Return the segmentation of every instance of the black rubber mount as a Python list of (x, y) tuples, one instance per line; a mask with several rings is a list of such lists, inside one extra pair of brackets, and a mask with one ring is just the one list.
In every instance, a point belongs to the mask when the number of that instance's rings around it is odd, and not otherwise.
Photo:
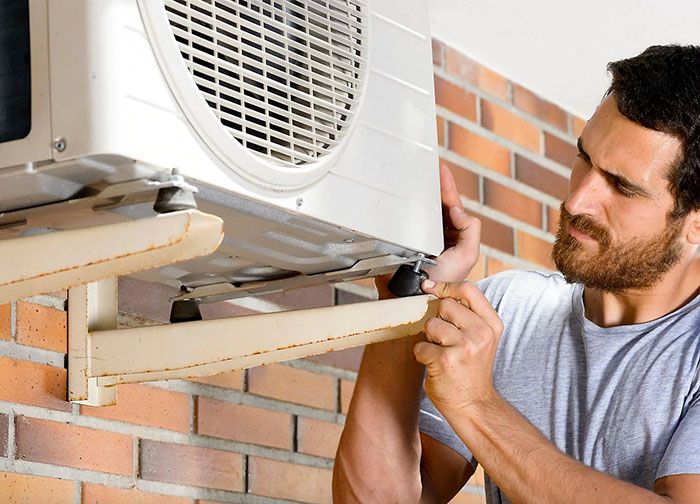
[(428, 273), (423, 270), (414, 271), (414, 266), (410, 264), (402, 264), (396, 271), (387, 285), (388, 289), (396, 296), (403, 297), (418, 295), (423, 293), (420, 286), (423, 281), (429, 278)]
[(189, 189), (181, 187), (168, 187), (159, 189), (153, 208), (156, 212), (161, 214), (190, 209), (196, 209), (197, 205), (195, 200), (193, 191)]
[(197, 301), (193, 299), (189, 299), (187, 300), (177, 300), (172, 303), (170, 318), (170, 322), (173, 323), (186, 322), (202, 320), (202, 318)]

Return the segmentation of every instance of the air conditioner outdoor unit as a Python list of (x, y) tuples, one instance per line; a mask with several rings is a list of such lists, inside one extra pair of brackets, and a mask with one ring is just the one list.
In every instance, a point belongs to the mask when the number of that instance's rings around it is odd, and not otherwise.
[(0, 0), (0, 240), (152, 217), (154, 199), (181, 188), (194, 190), (199, 211), (222, 217), (225, 240), (214, 254), (136, 274), (140, 278), (193, 289), (209, 288), (222, 298), (321, 280), (334, 281), (370, 275), (416, 258), (417, 254), (438, 254), (442, 246), (430, 37), (425, 0)]

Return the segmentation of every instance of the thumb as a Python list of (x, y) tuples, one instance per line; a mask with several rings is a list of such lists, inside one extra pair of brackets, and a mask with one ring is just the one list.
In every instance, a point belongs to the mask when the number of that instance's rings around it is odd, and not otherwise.
[(448, 297), (456, 299), (460, 299), (461, 295), (460, 288), (463, 282), (437, 282), (428, 279), (422, 282), (421, 288), (425, 293), (434, 295), (439, 298), (446, 298)]

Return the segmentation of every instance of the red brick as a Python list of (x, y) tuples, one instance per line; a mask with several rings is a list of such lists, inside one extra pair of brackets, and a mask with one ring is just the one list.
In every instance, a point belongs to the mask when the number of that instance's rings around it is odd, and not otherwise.
[(168, 443), (143, 439), (140, 444), (140, 477), (145, 480), (169, 482), (178, 484), (234, 491), (243, 491), (243, 459), (241, 454), (206, 448)]
[(16, 341), (21, 344), (66, 353), (67, 349), (67, 315), (65, 311), (36, 304), (19, 301), (16, 306), (17, 314), (17, 324)]
[(517, 84), (513, 84), (513, 104), (521, 110), (534, 116), (554, 126), (563, 132), (567, 132), (567, 113), (558, 106), (548, 101), (541, 98), (531, 91)]
[(516, 179), (539, 190), (562, 200), (568, 195), (568, 179), (551, 171), (532, 161), (517, 154), (515, 156), (515, 173)]
[(192, 500), (187, 498), (145, 492), (134, 488), (122, 489), (89, 483), (82, 483), (82, 497), (81, 504), (121, 504), (125, 503), (140, 504), (191, 504)]
[(497, 221), (482, 215), (475, 214), (480, 220), (482, 225), (481, 230), (481, 240), (484, 245), (489, 246), (510, 254), (514, 254), (514, 246), (513, 229)]
[(503, 271), (515, 268), (516, 267), (512, 265), (499, 260), (492, 257), (488, 257), (486, 266), (487, 270), (487, 275), (490, 276)]
[(341, 379), (340, 386), (340, 393), (341, 413), (347, 414), (355, 386), (355, 382), (347, 380)]
[(16, 418), (16, 442), (18, 459), (124, 475), (131, 475), (133, 466), (132, 455), (132, 438), (125, 435), (67, 424), (21, 416)]
[(244, 370), (236, 370), (208, 377), (194, 378), (190, 378), (189, 381), (191, 381), (211, 385), (234, 390), (242, 390), (244, 386), (244, 377), (245, 373)]
[(327, 458), (334, 458), (343, 428), (343, 426), (335, 423), (331, 423), (309, 418), (299, 417), (297, 431), (298, 451), (300, 452)]
[(330, 352), (309, 357), (306, 360), (338, 368), (358, 372), (364, 349), (364, 347), (355, 347), (349, 349)]
[(484, 204), (519, 220), (527, 223), (539, 228), (542, 224), (542, 204), (514, 190), (489, 179), (484, 179)]
[(443, 159), (440, 159), (440, 164), (448, 167), (455, 181), (459, 193), (467, 198), (478, 202), (480, 201), (479, 186), (479, 176), (472, 172), (453, 163)]
[(66, 383), (67, 373), (65, 369), (35, 363), (28, 361), (16, 360), (5, 357), (0, 357), (0, 400), (38, 406), (66, 411), (71, 411), (71, 405), (66, 401), (67, 387)]
[(249, 392), (255, 394), (327, 410), (336, 410), (335, 393), (335, 378), (308, 371), (281, 365), (271, 365), (249, 369)]
[(504, 175), (510, 176), (510, 151), (505, 147), (495, 142), (470, 131), (450, 123), (448, 132), (449, 136), (449, 149), (457, 154)]
[(445, 127), (446, 121), (441, 117), (437, 115), (436, 120), (437, 142), (439, 146), (445, 147)]
[(559, 226), (560, 209), (547, 206), (547, 231), (552, 234), (556, 234)]
[(197, 433), (208, 436), (242, 442), (275, 447), (285, 449), (290, 449), (292, 445), (291, 418), (289, 414), (242, 405), (228, 403), (204, 397), (199, 397), (197, 409)]
[(567, 142), (555, 136), (545, 132), (544, 137), (544, 142), (545, 156), (561, 164), (566, 167), (571, 167), (577, 154), (577, 149), (575, 145)]
[(0, 340), (9, 340), (12, 338), (11, 329), (11, 304), (4, 304), (0, 306)]
[(445, 68), (447, 72), (491, 94), (504, 100), (508, 100), (509, 88), (509, 81), (499, 74), (483, 66), (471, 59), (465, 56), (456, 50), (449, 47), (445, 47)]
[(472, 93), (435, 75), (434, 80), (436, 104), (445, 108), (471, 121), (476, 121), (476, 96)]
[(527, 120), (504, 108), (492, 102), (481, 99), (481, 122), (484, 127), (503, 137), (528, 149), (534, 152), (539, 152), (540, 148), (540, 132), (538, 128)]
[(249, 460), (249, 469), (250, 493), (275, 498), (286, 499), (312, 503), (328, 503), (332, 501), (331, 489), (332, 471), (328, 469), (316, 468), (267, 459), (252, 457)]
[(480, 494), (470, 493), (464, 493), (460, 492), (453, 499), (449, 501), (449, 504), (486, 504), (485, 496)]
[(281, 293), (273, 294), (259, 297), (261, 299), (276, 304), (286, 309), (297, 309), (315, 307), (331, 306), (334, 302), (334, 292), (332, 286), (328, 285), (320, 285), (318, 286), (308, 287), (286, 291)]
[(553, 245), (548, 242), (518, 230), (519, 255), (520, 257), (529, 261), (546, 267), (552, 270), (556, 269), (555, 266), (550, 257), (552, 246)]
[(432, 55), (433, 65), (436, 67), (442, 67), (443, 61), (442, 53), (444, 45), (439, 41), (435, 39), (432, 39)]
[(73, 502), (74, 494), (74, 481), (44, 477), (0, 472), (0, 502), (7, 504), (64, 504)]
[(572, 116), (572, 133), (575, 138), (578, 138), (581, 134), (585, 126), (587, 121), (583, 119), (576, 116)]
[(182, 432), (189, 432), (190, 404), (188, 395), (138, 384), (131, 384), (127, 385), (119, 385), (117, 389), (117, 405), (99, 407), (81, 406), (80, 411), (82, 415), (110, 419)]

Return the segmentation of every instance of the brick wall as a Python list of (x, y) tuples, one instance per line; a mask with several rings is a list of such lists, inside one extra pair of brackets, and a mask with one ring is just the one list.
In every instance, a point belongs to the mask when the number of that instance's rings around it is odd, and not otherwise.
[[(64, 361), (67, 347), (65, 293), (56, 293), (0, 306), (0, 502), (99, 504), (124, 502), (192, 504), (222, 502), (330, 502), (332, 460), (353, 389), (362, 350), (358, 349), (198, 380), (119, 386), (117, 406), (96, 408), (67, 404)], [(549, 253), (560, 202), (567, 192), (568, 169), (575, 154), (574, 142), (584, 122), (436, 40), (433, 45), (440, 157), (455, 175), (466, 208), (483, 220), (482, 254), (470, 278), (475, 279), (512, 267), (551, 268)], [(229, 304), (205, 305), (205, 317), (357, 302), (374, 297), (371, 282), (363, 281), (343, 286), (311, 288)], [(120, 323), (127, 325), (166, 320), (168, 289), (131, 280), (120, 281)], [(479, 471), (453, 502), (465, 504), (483, 502), (483, 474)]]

